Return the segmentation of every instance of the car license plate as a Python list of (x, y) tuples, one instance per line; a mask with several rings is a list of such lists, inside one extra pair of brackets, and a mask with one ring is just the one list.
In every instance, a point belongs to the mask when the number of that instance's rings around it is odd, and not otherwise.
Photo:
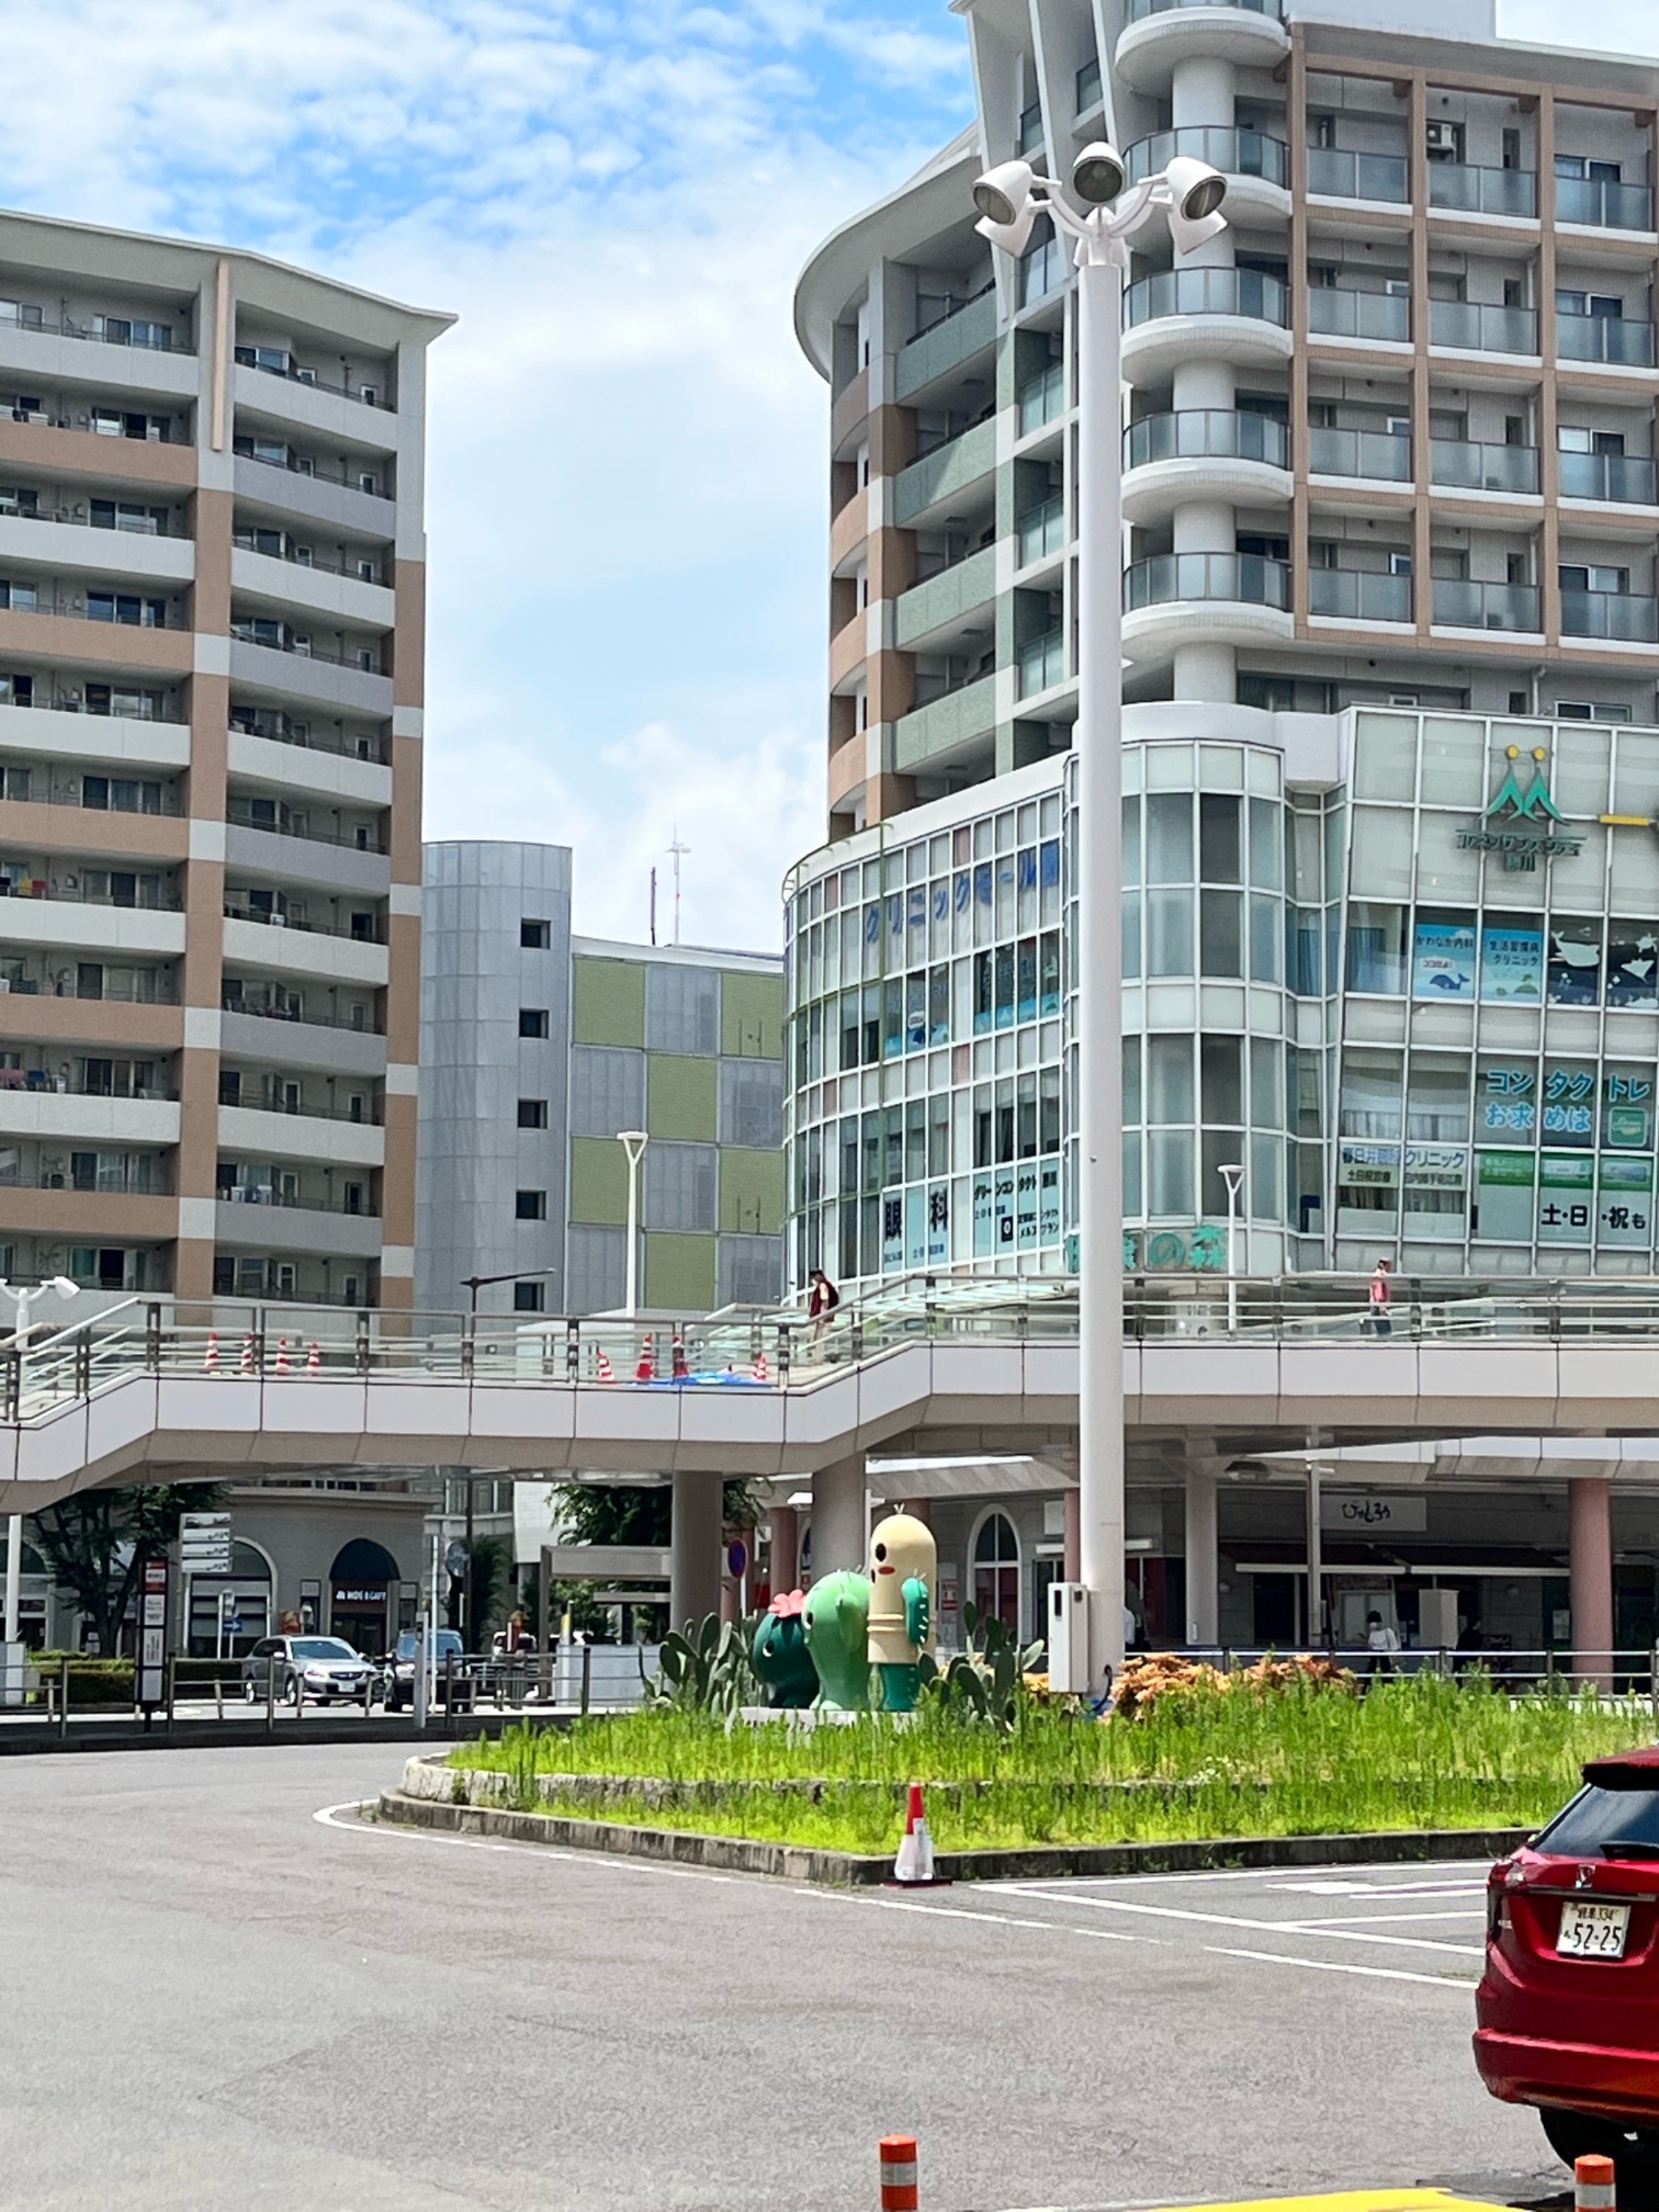
[(1621, 1959), (1625, 1954), (1631, 1908), (1628, 1905), (1568, 1899), (1563, 1903), (1556, 1948), (1559, 1956), (1610, 1960)]

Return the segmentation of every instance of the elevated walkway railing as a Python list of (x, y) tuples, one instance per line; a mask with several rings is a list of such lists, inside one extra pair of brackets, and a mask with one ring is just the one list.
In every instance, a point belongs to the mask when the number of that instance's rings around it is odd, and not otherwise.
[[(505, 1316), (353, 1310), (336, 1307), (131, 1297), (87, 1321), (0, 1342), (0, 1424), (28, 1425), (142, 1374), (319, 1382), (347, 1379), (560, 1386), (613, 1390), (799, 1389), (916, 1342), (1074, 1344), (1079, 1328), (1075, 1279), (912, 1277), (817, 1321), (789, 1310), (734, 1309), (704, 1317), (571, 1316), (524, 1324)], [(1377, 1340), (1416, 1344), (1659, 1340), (1659, 1279), (1552, 1280), (1432, 1278), (1396, 1279), (1385, 1314), (1370, 1307), (1369, 1278), (1328, 1276), (1267, 1279), (1205, 1276), (1126, 1284), (1125, 1340), (1145, 1345), (1219, 1340), (1260, 1347)]]

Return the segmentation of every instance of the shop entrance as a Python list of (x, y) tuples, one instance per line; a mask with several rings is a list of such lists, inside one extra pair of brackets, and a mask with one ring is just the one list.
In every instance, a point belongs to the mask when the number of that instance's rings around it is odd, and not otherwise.
[(345, 1545), (334, 1559), (330, 1578), (330, 1632), (366, 1656), (377, 1658), (391, 1649), (393, 1639), (389, 1613), (400, 1577), (396, 1561), (383, 1547), (367, 1538), (358, 1538)]

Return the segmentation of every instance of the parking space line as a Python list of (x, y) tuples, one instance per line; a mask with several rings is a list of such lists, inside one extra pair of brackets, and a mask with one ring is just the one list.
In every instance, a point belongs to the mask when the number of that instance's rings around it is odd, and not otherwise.
[[(1114, 1899), (1085, 1897), (1074, 1902), (1100, 1911), (1134, 1914), (1182, 1922), (1291, 1935), (1322, 1932), (1327, 1939), (1433, 1950), (1468, 1958), (1474, 1947), (1438, 1942), (1435, 1939), (1389, 1936), (1301, 1920), (1277, 1921)], [(1055, 1903), (1066, 1901), (1049, 1892), (1042, 1893)]]
[(726, 1883), (741, 1881), (748, 1877), (692, 1868), (672, 1867), (619, 1854), (563, 1849), (538, 1844), (468, 1838), (425, 1828), (353, 1819), (337, 1820), (335, 1814), (358, 1814), (368, 1801), (348, 1801), (317, 1810), (312, 1816), (314, 1821), (337, 1831), (369, 1834), (417, 1843), (428, 1842), (602, 1867), (610, 1870)]
[(927, 1904), (921, 1900), (881, 1897), (864, 1892), (848, 1893), (832, 1889), (798, 1887), (795, 1894), (823, 1900), (941, 1917), (955, 1917), (1042, 1931), (1079, 1935), (1100, 1940), (1158, 1944), (1160, 1939), (1129, 1936), (1122, 1931), (1071, 1927), (1054, 1920), (1025, 1918), (969, 1907)]
[(1206, 1946), (1206, 1952), (1210, 1954), (1369, 1978), (1382, 1978), (1455, 1990), (1461, 1994), (1477, 1987), (1476, 1981), (1460, 1977), (1425, 1975), (1404, 1970), (1358, 1965), (1350, 1961), (1318, 1960), (1251, 1949)]
[(1296, 1924), (1307, 1928), (1334, 1928), (1373, 1924), (1399, 1924), (1417, 1926), (1433, 1922), (1484, 1918), (1484, 1905), (1474, 1905), (1449, 1911), (1438, 1910), (1426, 1912), (1369, 1915), (1343, 1915), (1317, 1919), (1304, 1918)]

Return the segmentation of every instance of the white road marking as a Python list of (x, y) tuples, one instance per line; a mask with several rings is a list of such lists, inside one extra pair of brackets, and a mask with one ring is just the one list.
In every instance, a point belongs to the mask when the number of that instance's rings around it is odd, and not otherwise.
[[(1484, 1860), (1412, 1863), (1419, 1868), (1419, 1881), (1395, 1888), (1343, 1877), (1339, 1868), (1305, 1869), (1305, 1885), (1312, 1893), (1316, 1884), (1324, 1893), (1366, 1895), (1412, 1894), (1444, 1887), (1484, 1888)], [(1097, 1888), (1129, 1884), (1138, 1888), (1176, 1883), (1199, 1884), (1245, 1881), (1264, 1882), (1273, 1887), (1304, 1886), (1304, 1882), (1275, 1880), (1299, 1873), (1300, 1869), (1263, 1868), (1258, 1869), (1213, 1869), (1180, 1873), (1084, 1876), (1073, 1878), (1079, 1887)], [(1054, 1876), (988, 1881), (977, 1885), (985, 1891), (1045, 1891)], [(1450, 1883), (1430, 1883), (1426, 1877), (1436, 1875), (1455, 1878)]]
[(1422, 1896), (1428, 1897), (1483, 1893), (1486, 1886), (1484, 1877), (1472, 1881), (1467, 1878), (1459, 1881), (1429, 1883), (1383, 1883), (1341, 1881), (1277, 1881), (1268, 1885), (1275, 1893), (1364, 1897), (1370, 1898)]
[(430, 1842), (484, 1850), (532, 1855), (535, 1857), (599, 1866), (611, 1870), (729, 1883), (746, 1878), (706, 1869), (668, 1866), (626, 1856), (592, 1850), (575, 1850), (537, 1844), (466, 1838), (434, 1830), (396, 1824), (335, 1819), (337, 1813), (357, 1814), (368, 1801), (349, 1801), (318, 1810), (311, 1816), (318, 1823), (340, 1831), (377, 1835), (418, 1843)]
[[(1097, 1910), (1136, 1914), (1156, 1917), (1279, 1934), (1323, 1933), (1327, 1939), (1428, 1949), (1468, 1957), (1473, 1947), (1441, 1942), (1433, 1939), (1384, 1936), (1314, 1923), (1269, 1920), (1111, 1899), (1079, 1897), (1075, 1902)], [(1054, 1902), (1066, 1902), (1049, 1892), (1044, 1893)]]
[(850, 1893), (825, 1888), (798, 1887), (794, 1894), (827, 1901), (843, 1902), (883, 1909), (922, 1913), (936, 1917), (950, 1917), (1042, 1931), (1079, 1935), (1097, 1939), (1128, 1942), (1158, 1943), (1158, 1939), (1128, 1936), (1121, 1931), (1069, 1927), (1055, 1921), (1024, 1918), (966, 1907), (931, 1905), (921, 1902), (876, 1896), (863, 1891)]
[(1423, 1912), (1334, 1916), (1328, 1918), (1303, 1918), (1295, 1924), (1306, 1929), (1331, 1929), (1372, 1924), (1420, 1925), (1430, 1922), (1479, 1919), (1484, 1918), (1485, 1906), (1473, 1905), (1449, 1911), (1435, 1911)]
[(1316, 1960), (1248, 1949), (1206, 1946), (1210, 1954), (1371, 1978), (1385, 1978), (1462, 1992), (1477, 1987), (1476, 1982), (1458, 1977), (1419, 1975), (1407, 1971), (1362, 1966), (1345, 1961)]

